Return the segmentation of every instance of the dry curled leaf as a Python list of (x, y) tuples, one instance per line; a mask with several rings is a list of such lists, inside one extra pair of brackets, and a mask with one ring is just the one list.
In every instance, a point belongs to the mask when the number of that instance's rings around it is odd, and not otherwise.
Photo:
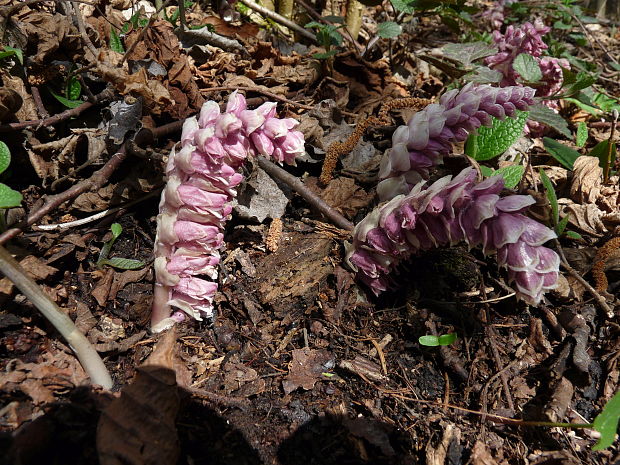
[(585, 156), (580, 156), (575, 160), (573, 170), (573, 177), (571, 182), (570, 191), (571, 198), (578, 203), (596, 203), (600, 193), (600, 188), (602, 181), (603, 170), (599, 166), (599, 160), (597, 157)]
[(97, 430), (97, 448), (101, 465), (164, 465), (177, 463), (179, 455), (178, 437), (175, 422), (180, 403), (173, 363), (176, 332), (172, 330), (165, 334), (145, 364), (138, 368), (138, 372), (133, 382), (121, 390), (121, 396), (113, 401), (102, 413)]
[(324, 349), (317, 350), (306, 347), (302, 349), (296, 349), (292, 351), (292, 360), (289, 364), (289, 373), (283, 381), (284, 393), (289, 394), (299, 387), (308, 390), (312, 389), (317, 381), (321, 379), (323, 373), (332, 369), (335, 364), (335, 360), (332, 354), (328, 351)]

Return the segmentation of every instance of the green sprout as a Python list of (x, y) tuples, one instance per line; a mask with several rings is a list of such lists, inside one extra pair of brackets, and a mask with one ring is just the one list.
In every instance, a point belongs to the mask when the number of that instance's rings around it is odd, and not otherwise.
[(109, 241), (105, 242), (102, 248), (96, 264), (98, 268), (102, 268), (105, 265), (124, 270), (133, 270), (141, 268), (146, 265), (143, 261), (117, 257), (108, 258), (113, 245), (123, 231), (122, 226), (116, 222), (111, 225), (112, 238)]

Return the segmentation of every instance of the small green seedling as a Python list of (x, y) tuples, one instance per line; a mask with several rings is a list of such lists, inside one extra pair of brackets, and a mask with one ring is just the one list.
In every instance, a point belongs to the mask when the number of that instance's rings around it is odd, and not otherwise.
[(147, 264), (139, 260), (116, 257), (108, 258), (113, 245), (122, 232), (122, 226), (116, 222), (111, 225), (112, 238), (107, 242), (105, 242), (101, 250), (99, 258), (97, 262), (97, 267), (101, 268), (105, 265), (124, 270), (135, 270), (143, 267)]
[[(316, 37), (319, 44), (325, 48), (326, 52), (322, 53), (316, 53), (311, 56), (316, 59), (327, 59), (332, 57), (337, 54), (337, 50), (333, 50), (331, 46), (342, 46), (343, 38), (338, 29), (345, 27), (341, 24), (337, 25), (320, 23), (312, 20), (303, 27), (316, 30)], [(335, 15), (324, 18), (332, 22), (342, 23), (344, 18), (336, 16)]]
[(431, 347), (441, 346), (445, 346), (450, 345), (456, 341), (457, 337), (457, 333), (448, 333), (440, 336), (428, 335), (420, 336), (418, 340), (421, 345)]
[[(23, 199), (21, 193), (12, 189), (3, 183), (0, 183), (0, 209), (12, 208), (20, 205)], [(4, 172), (9, 167), (11, 159), (11, 154), (9, 148), (4, 142), (0, 141), (0, 174)]]

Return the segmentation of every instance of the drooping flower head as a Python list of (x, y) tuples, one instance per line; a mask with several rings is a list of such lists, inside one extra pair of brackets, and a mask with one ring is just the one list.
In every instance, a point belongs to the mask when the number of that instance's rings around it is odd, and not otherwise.
[(357, 225), (353, 234), (353, 242), (348, 246), (347, 261), (357, 272), (357, 277), (376, 294), (386, 290), (390, 284), (389, 275), (397, 270), (399, 265), (417, 252), (437, 247), (466, 242), (470, 247), (481, 246), (485, 254), (497, 253), (498, 263), (508, 269), (508, 278), (514, 284), (518, 298), (535, 305), (540, 301), (544, 292), (555, 287), (559, 268), (559, 258), (554, 251), (542, 246), (545, 242), (556, 237), (553, 231), (521, 213), (535, 201), (530, 196), (518, 195), (499, 197), (504, 184), (502, 176), (491, 177), (479, 183), (475, 182), (476, 172), (471, 168), (467, 168), (454, 178), (447, 176), (426, 187), (424, 182), (417, 183), (406, 195), (402, 193), (374, 210)]
[(428, 169), (442, 162), (443, 157), (451, 152), (453, 143), (464, 142), (469, 135), (483, 125), (488, 126), (492, 124), (492, 116), (501, 119), (514, 116), (517, 110), (526, 110), (533, 102), (534, 90), (528, 87), (512, 87), (498, 88), (487, 85), (476, 86), (470, 83), (462, 88), (449, 91), (441, 97), (438, 104), (432, 104), (415, 114), (409, 121), (407, 125), (397, 128), (393, 135), (392, 146), (385, 154), (382, 160), (379, 173), (381, 181), (377, 188), (380, 200), (388, 200), (399, 194), (408, 193), (413, 185), (428, 177)]
[(217, 269), (220, 259), (219, 250), (222, 246), (224, 225), (232, 210), (232, 201), (236, 194), (236, 187), (244, 180), (238, 170), (249, 156), (261, 155), (271, 157), (279, 162), (294, 163), (295, 157), (304, 152), (304, 139), (302, 133), (292, 129), (299, 123), (291, 118), (280, 119), (275, 116), (276, 104), (268, 102), (253, 110), (248, 110), (244, 96), (234, 92), (229, 98), (225, 112), (221, 112), (218, 104), (212, 100), (204, 104), (198, 117), (187, 118), (183, 126), (180, 148), (171, 152), (166, 168), (167, 184), (162, 194), (157, 222), (157, 235), (155, 245), (155, 264), (156, 282), (154, 296), (152, 324), (154, 330), (160, 330), (183, 318), (183, 313), (171, 314), (173, 307), (198, 320), (213, 316), (213, 300), (217, 287)]

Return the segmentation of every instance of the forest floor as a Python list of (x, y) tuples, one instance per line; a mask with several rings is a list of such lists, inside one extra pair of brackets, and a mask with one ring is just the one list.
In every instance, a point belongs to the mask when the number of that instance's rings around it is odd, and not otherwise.
[[(152, 265), (157, 213), (166, 157), (179, 138), (182, 120), (197, 113), (206, 100), (225, 102), (230, 91), (240, 89), (251, 107), (276, 100), (279, 116), (299, 119), (308, 152), (287, 170), (350, 222), (357, 223), (377, 204), (375, 192), (379, 162), (397, 126), (405, 123), (417, 108), (395, 108), (386, 124), (370, 125), (361, 141), (341, 157), (332, 180), (324, 187), (318, 180), (326, 150), (389, 100), (404, 97), (435, 99), (460, 77), (436, 66), (444, 44), (483, 37), (492, 28), (479, 14), (458, 33), (434, 11), (406, 23), (397, 39), (379, 39), (362, 55), (382, 21), (396, 16), (390, 6), (365, 8), (361, 35), (356, 44), (346, 39), (331, 59), (312, 58), (320, 50), (306, 38), (289, 39), (280, 25), (242, 7), (243, 18), (228, 23), (206, 6), (188, 6), (188, 23), (208, 25), (225, 40), (184, 37), (182, 47), (170, 21), (135, 14), (130, 1), (22, 3), (1, 0), (0, 10), (9, 49), (1, 52), (0, 138), (9, 147), (13, 161), (0, 180), (23, 195), (22, 207), (7, 210), (7, 227), (0, 240), (51, 298), (66, 311), (99, 352), (115, 380), (112, 392), (93, 386), (65, 341), (6, 277), (0, 280), (0, 460), (10, 464), (364, 464), (606, 464), (620, 461), (617, 445), (595, 453), (593, 430), (532, 426), (522, 421), (591, 422), (618, 389), (620, 345), (617, 290), (620, 283), (620, 256), (613, 251), (605, 264), (609, 288), (593, 294), (582, 283), (596, 284), (590, 271), (601, 246), (618, 233), (618, 176), (606, 185), (566, 169), (547, 153), (540, 138), (525, 136), (519, 142), (531, 166), (517, 190), (538, 200), (530, 212), (545, 223), (551, 215), (537, 173), (542, 166), (554, 183), (561, 204), (572, 212), (567, 228), (580, 233), (581, 239), (562, 238), (559, 242), (574, 272), (562, 269), (561, 285), (534, 308), (516, 300), (494, 257), (460, 246), (419, 254), (399, 272), (395, 288), (376, 298), (357, 282), (342, 258), (350, 232), (332, 223), (280, 179), (273, 179), (250, 160), (244, 169), (246, 177), (225, 234), (214, 322), (184, 322), (163, 335), (148, 333), (154, 274)], [(552, 32), (578, 58), (600, 65), (599, 84), (609, 96), (620, 97), (620, 71), (609, 67), (605, 53), (620, 58), (620, 37), (614, 24), (575, 24)], [(561, 111), (572, 131), (584, 120), (590, 134), (582, 154), (612, 135), (610, 120), (563, 101)], [(145, 266), (129, 271), (98, 263), (113, 222), (123, 226), (109, 256), (143, 261)], [(456, 153), (431, 175), (455, 174), (470, 162)], [(458, 334), (450, 346), (430, 347), (419, 344), (420, 335)], [(533, 8), (529, 19), (555, 20), (549, 11)], [(575, 148), (574, 142), (549, 129), (547, 135)], [(119, 206), (107, 216), (92, 215)]]

